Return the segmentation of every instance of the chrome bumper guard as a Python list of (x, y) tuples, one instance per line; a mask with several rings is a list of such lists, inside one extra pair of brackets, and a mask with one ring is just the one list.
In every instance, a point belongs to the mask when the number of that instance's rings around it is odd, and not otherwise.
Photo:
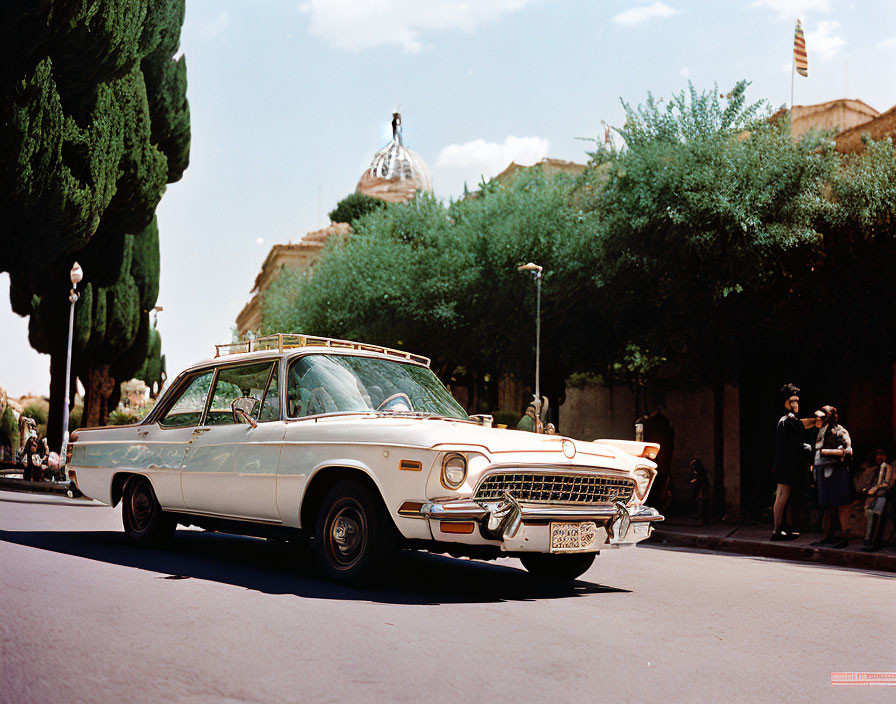
[[(431, 521), (473, 521), (479, 523), (484, 537), (513, 545), (522, 525), (535, 525), (561, 522), (592, 521), (606, 532), (605, 544), (614, 547), (626, 544), (633, 544), (650, 536), (652, 523), (665, 519), (655, 508), (644, 506), (627, 507), (621, 502), (602, 505), (549, 504), (533, 504), (519, 503), (510, 493), (505, 493), (505, 499), (480, 503), (469, 499), (444, 500), (424, 502), (412, 511), (399, 510), (400, 515), (410, 518), (422, 518)], [(642, 530), (631, 530), (632, 526), (640, 526)]]

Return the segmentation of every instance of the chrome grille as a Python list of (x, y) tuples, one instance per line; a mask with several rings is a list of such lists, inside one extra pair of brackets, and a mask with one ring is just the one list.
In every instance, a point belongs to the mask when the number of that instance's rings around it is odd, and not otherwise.
[(489, 474), (483, 479), (474, 496), (474, 500), (495, 500), (504, 498), (504, 492), (510, 492), (518, 501), (541, 503), (551, 502), (566, 503), (608, 503), (612, 500), (628, 501), (633, 494), (635, 483), (633, 479), (629, 478), (596, 474), (584, 474), (560, 472), (528, 472), (508, 471)]

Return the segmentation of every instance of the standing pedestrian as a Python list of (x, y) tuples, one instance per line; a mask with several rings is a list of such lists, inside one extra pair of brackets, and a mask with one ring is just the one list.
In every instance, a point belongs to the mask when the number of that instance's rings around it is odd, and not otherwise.
[[(774, 523), (771, 541), (791, 540), (799, 537), (799, 533), (793, 530), (793, 510), (791, 501), (795, 485), (798, 487), (802, 485), (806, 471), (803, 456), (803, 435), (805, 430), (817, 423), (814, 418), (798, 419), (800, 389), (790, 382), (782, 387), (781, 392), (786, 413), (779, 419), (776, 430), (775, 458), (773, 472), (777, 484), (776, 495), (773, 511)], [(785, 531), (785, 519), (789, 519), (787, 529)]]
[[(818, 491), (818, 506), (824, 510), (822, 526), (825, 535), (817, 544), (822, 546), (829, 545), (835, 548), (844, 548), (848, 546), (849, 538), (849, 520), (853, 489), (847, 461), (852, 455), (851, 439), (848, 432), (840, 423), (837, 408), (827, 405), (815, 414), (820, 421), (815, 447), (814, 469)], [(841, 535), (838, 541), (834, 536), (834, 519), (835, 513), (839, 519)]]
[(671, 480), (671, 463), (674, 446), (675, 432), (668, 417), (664, 414), (665, 406), (665, 399), (662, 393), (651, 393), (650, 402), (653, 407), (653, 411), (637, 419), (636, 426), (640, 424), (642, 428), (642, 441), (657, 443), (661, 446), (655, 459), (657, 473), (648, 500), (649, 505), (662, 511), (668, 507), (672, 497), (670, 484)]

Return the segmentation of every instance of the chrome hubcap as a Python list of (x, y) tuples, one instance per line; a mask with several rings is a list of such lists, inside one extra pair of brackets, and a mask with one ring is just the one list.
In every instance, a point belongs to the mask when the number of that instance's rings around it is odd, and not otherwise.
[(367, 528), (365, 516), (360, 506), (349, 498), (335, 505), (331, 513), (327, 535), (330, 555), (333, 562), (341, 568), (348, 568), (359, 559), (365, 549)]
[(134, 528), (139, 531), (145, 529), (151, 520), (153, 505), (145, 486), (142, 483), (137, 486), (132, 494), (131, 501), (131, 513), (133, 518)]

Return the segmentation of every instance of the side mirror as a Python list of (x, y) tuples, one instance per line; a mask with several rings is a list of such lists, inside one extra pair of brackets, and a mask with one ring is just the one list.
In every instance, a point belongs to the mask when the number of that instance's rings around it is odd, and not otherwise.
[(253, 428), (257, 428), (257, 423), (253, 417), (256, 407), (259, 403), (258, 399), (251, 397), (241, 397), (234, 400), (231, 405), (234, 423), (239, 424), (242, 418), (246, 423), (250, 424)]

